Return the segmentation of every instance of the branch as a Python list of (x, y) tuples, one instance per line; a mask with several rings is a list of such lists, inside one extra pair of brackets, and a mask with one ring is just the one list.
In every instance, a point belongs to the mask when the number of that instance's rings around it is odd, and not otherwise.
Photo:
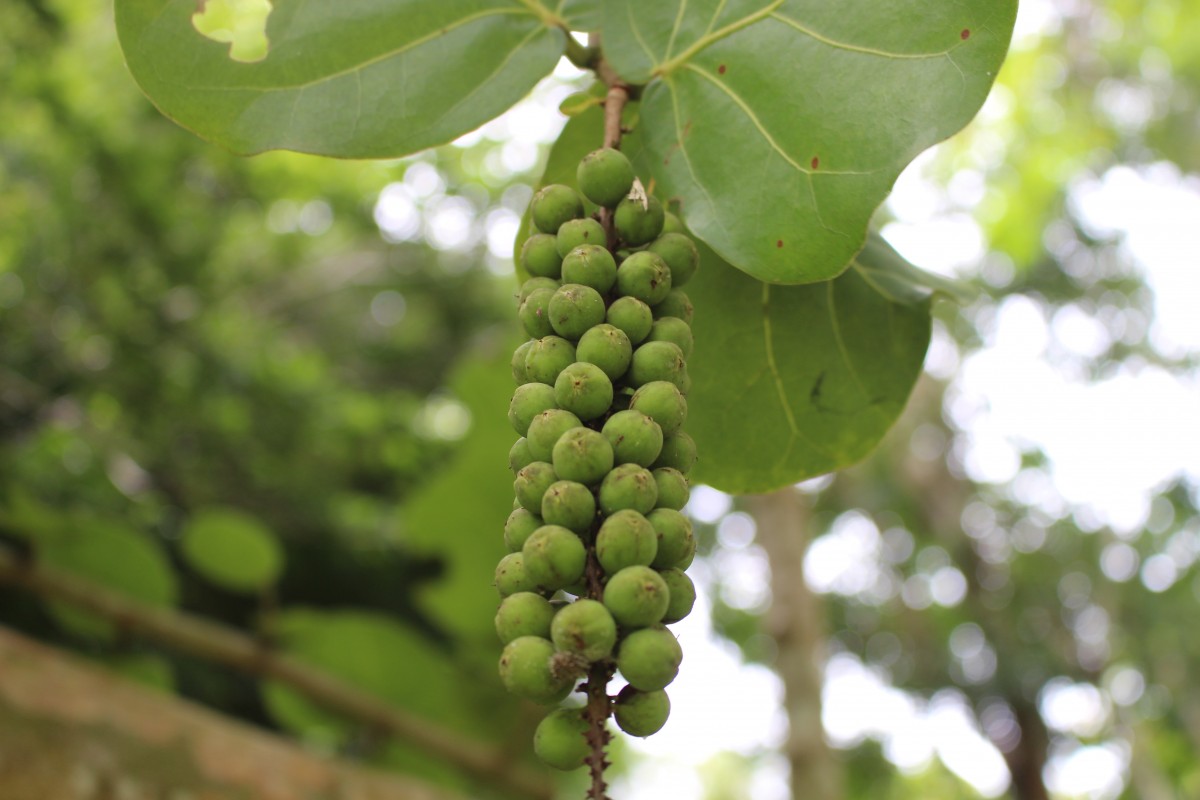
[(169, 609), (146, 607), (102, 586), (57, 569), (20, 560), (9, 547), (0, 544), (0, 583), (22, 588), (40, 596), (63, 601), (117, 624), (123, 631), (253, 676), (278, 680), (323, 707), (386, 732), (452, 764), (486, 783), (529, 798), (551, 800), (554, 791), (545, 780), (512, 764), (508, 756), (485, 745), (465, 740), (461, 734), (439, 728), (436, 722), (384, 704), (379, 698), (354, 688), (331, 675), (276, 652), (244, 634), (193, 615)]

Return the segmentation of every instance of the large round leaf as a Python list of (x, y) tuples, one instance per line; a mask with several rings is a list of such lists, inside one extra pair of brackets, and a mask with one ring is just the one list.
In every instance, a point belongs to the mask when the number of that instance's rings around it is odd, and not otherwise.
[(904, 167), (923, 150), (961, 129), (981, 107), (1005, 54), (1015, 18), (1017, 0), (967, 0), (935, 4), (920, 0), (793, 0), (687, 3), (646, 3), (635, 0), (614, 0), (606, 4), (604, 39), (607, 57), (621, 74), (632, 81), (650, 81), (642, 96), (640, 127), (660, 191), (682, 203), (682, 216), (690, 228), (733, 266), (767, 282), (791, 284), (825, 280), (840, 274), (864, 243), (869, 220)]
[(281, 547), (271, 531), (254, 517), (234, 509), (220, 508), (207, 508), (199, 511), (190, 519), (183, 532), (181, 550), (189, 565), (207, 579), (224, 588), (234, 591), (248, 592), (261, 591), (276, 581), (283, 567), (284, 555)]
[(279, 148), (344, 157), (391, 157), (445, 143), (493, 118), (520, 99), (555, 66), (565, 47), (565, 36), (554, 13), (533, 0), (356, 0), (352, 2), (308, 2), (277, 0), (266, 22), (267, 51), (264, 59), (247, 64), (224, 42), (201, 34), (193, 24), (197, 0), (116, 0), (116, 22), (125, 57), (138, 84), (165, 114), (200, 135), (244, 154)]

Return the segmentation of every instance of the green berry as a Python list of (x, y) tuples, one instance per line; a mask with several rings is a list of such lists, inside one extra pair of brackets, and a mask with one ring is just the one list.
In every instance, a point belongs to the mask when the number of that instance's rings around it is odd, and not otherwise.
[(653, 307), (653, 317), (657, 319), (667, 317), (674, 317), (679, 318), (690, 325), (692, 323), (694, 310), (690, 300), (685, 292), (678, 289), (672, 289), (662, 301)]
[(574, 249), (583, 245), (591, 245), (604, 246), (607, 238), (603, 226), (596, 220), (589, 218), (571, 220), (565, 223), (558, 229), (556, 237), (556, 247), (558, 255), (564, 259)]
[(551, 622), (550, 635), (557, 650), (580, 655), (591, 663), (608, 657), (616, 644), (617, 634), (616, 623), (608, 609), (600, 602), (588, 599), (579, 599), (559, 610)]
[(589, 725), (583, 708), (561, 708), (553, 711), (540, 722), (535, 731), (533, 744), (535, 753), (541, 761), (553, 768), (565, 771), (575, 770), (583, 766), (592, 749), (586, 737)]
[(602, 432), (612, 445), (614, 453), (614, 463), (619, 464), (632, 463), (647, 467), (656, 460), (662, 447), (663, 433), (660, 427), (653, 419), (637, 410), (630, 409), (617, 412), (608, 418), (603, 427)]
[(557, 405), (570, 411), (583, 420), (590, 420), (602, 416), (611, 406), (613, 398), (613, 389), (612, 382), (599, 366), (584, 362), (576, 362), (563, 369), (556, 379), (554, 386), (554, 395)]
[(561, 589), (578, 581), (583, 575), (586, 562), (586, 551), (582, 540), (572, 530), (556, 525), (545, 525), (532, 533), (523, 546), (522, 551), (525, 569), (529, 577), (541, 587), (552, 590)]
[(644, 302), (634, 297), (620, 297), (609, 306), (606, 317), (607, 322), (625, 333), (632, 345), (640, 344), (649, 335), (653, 322), (653, 313), (650, 307)]
[[(549, 322), (557, 334), (571, 340), (577, 340), (590, 328), (603, 322), (606, 314), (604, 299), (594, 288), (580, 284), (564, 284), (548, 300)], [(539, 295), (535, 293), (530, 299)]]
[(536, 460), (530, 449), (528, 440), (523, 436), (515, 442), (510, 449), (509, 454), (509, 466), (514, 475), (521, 469)]
[(536, 339), (554, 334), (555, 332), (550, 319), (548, 308), (557, 291), (546, 288), (541, 288), (532, 292), (521, 304), (518, 311), (518, 317), (528, 335)]
[(634, 688), (646, 692), (662, 690), (677, 676), (683, 653), (673, 634), (663, 626), (656, 626), (634, 631), (626, 636), (619, 647), (617, 663), (621, 673)]
[(628, 196), (619, 202), (614, 212), (613, 221), (614, 227), (620, 239), (630, 246), (639, 246), (652, 241), (661, 233), (665, 216), (664, 210), (660, 202), (653, 196), (647, 196), (645, 206), (642, 200)]
[(533, 277), (523, 282), (518, 295), (518, 305), (522, 302), (534, 291), (541, 288), (548, 288), (555, 291), (559, 285), (559, 281), (550, 278), (542, 277)]
[(555, 615), (555, 609), (547, 599), (541, 595), (530, 592), (519, 592), (510, 595), (502, 601), (495, 617), (495, 629), (502, 643), (506, 644), (522, 636), (535, 636), (550, 639), (551, 623)]
[(648, 339), (650, 341), (666, 341), (674, 343), (679, 346), (685, 358), (689, 358), (693, 350), (694, 340), (691, 328), (686, 322), (676, 317), (664, 317), (654, 321)]
[(569, 430), (582, 425), (580, 419), (569, 411), (559, 408), (551, 408), (537, 414), (531, 421), (527, 433), (528, 450), (532, 460), (551, 462), (553, 448), (558, 439)]
[(664, 214), (663, 234), (672, 233), (677, 233), (684, 234), (685, 230), (684, 226), (679, 217), (669, 211)]
[(635, 463), (626, 463), (613, 468), (602, 480), (598, 494), (601, 510), (606, 514), (613, 514), (623, 509), (631, 509), (643, 514), (647, 513), (655, 507), (657, 500), (657, 484), (649, 471)]
[(651, 306), (658, 304), (666, 298), (672, 286), (670, 269), (664, 260), (654, 253), (647, 251), (640, 251), (632, 254), (620, 264), (617, 270), (617, 292), (622, 296), (636, 297)]
[(683, 390), (686, 377), (686, 361), (680, 347), (672, 342), (656, 341), (642, 343), (634, 352), (626, 378), (629, 384), (638, 387), (654, 381), (668, 381)]
[(538, 230), (546, 234), (556, 234), (561, 226), (568, 221), (582, 217), (584, 212), (582, 199), (574, 189), (560, 184), (553, 184), (545, 187), (536, 193), (531, 202), (530, 211), (532, 221)]
[(525, 436), (532, 420), (535, 416), (545, 410), (556, 407), (554, 390), (544, 383), (528, 383), (517, 387), (510, 402), (508, 413), (508, 419), (514, 430), (521, 436)]
[(613, 469), (613, 454), (611, 445), (599, 432), (586, 428), (575, 428), (563, 435), (555, 445), (552, 456), (553, 469), (561, 479), (574, 481), (589, 486), (597, 485)]
[(627, 157), (619, 151), (612, 148), (604, 148), (592, 152), (583, 158), (577, 169), (576, 177), (580, 192), (589, 200), (598, 205), (607, 208), (615, 208), (631, 189), (634, 181), (634, 170)]
[(530, 340), (517, 347), (513, 355), (511, 362), (511, 369), (514, 380), (519, 386), (530, 382), (526, 370), (526, 360), (528, 352), (534, 342)]
[(690, 578), (679, 568), (661, 570), (660, 574), (668, 588), (669, 598), (668, 607), (662, 621), (667, 624), (677, 622), (685, 618), (692, 611), (696, 598), (696, 593), (694, 585)]
[(514, 483), (514, 492), (522, 507), (534, 514), (540, 514), (542, 498), (551, 485), (559, 479), (550, 463), (534, 461), (523, 468), (517, 474)]
[(554, 654), (553, 644), (547, 639), (535, 636), (521, 636), (511, 641), (504, 647), (499, 664), (500, 677), (507, 691), (545, 705), (557, 703), (566, 697), (573, 687), (573, 680), (568, 676), (555, 676), (551, 669), (551, 659)]
[(666, 584), (657, 572), (646, 566), (637, 565), (624, 568), (610, 577), (603, 592), (603, 602), (617, 622), (626, 628), (638, 628), (659, 623), (669, 606), (669, 592)]
[(680, 233), (664, 233), (648, 246), (648, 250), (660, 256), (670, 268), (673, 286), (680, 287), (689, 281), (695, 273), (699, 263), (699, 253), (696, 246), (690, 238)]
[(595, 547), (597, 559), (607, 574), (614, 574), (627, 567), (634, 566), (648, 566), (654, 561), (657, 550), (657, 536), (654, 528), (647, 519), (635, 511), (627, 509), (618, 511), (607, 517), (597, 533)]
[(694, 550), (694, 536), (691, 523), (680, 511), (666, 508), (655, 508), (646, 515), (649, 522), (655, 530), (657, 539), (657, 554), (652, 564), (656, 569), (667, 569), (675, 566)]
[(540, 590), (539, 585), (529, 576), (524, 564), (523, 554), (516, 552), (505, 555), (498, 564), (495, 571), (495, 585), (502, 598), (521, 592), (535, 592)]
[(507, 548), (511, 553), (519, 552), (530, 535), (545, 523), (540, 517), (521, 507), (512, 511), (506, 521), (504, 529), (504, 540)]
[(681, 428), (687, 417), (687, 402), (683, 394), (677, 386), (667, 381), (650, 381), (641, 385), (633, 395), (630, 402), (630, 408), (646, 415), (657, 423), (665, 436), (670, 436)]
[(526, 358), (526, 370), (529, 380), (542, 384), (553, 385), (560, 372), (576, 360), (575, 348), (572, 343), (558, 336), (547, 336), (537, 340), (531, 345)]
[(664, 726), (668, 718), (670, 710), (670, 702), (666, 692), (661, 690), (646, 692), (641, 691), (628, 684), (618, 693), (614, 706), (614, 715), (618, 726), (625, 732), (633, 736), (644, 737), (654, 734)]
[(557, 237), (548, 233), (540, 233), (530, 236), (523, 245), (520, 256), (521, 265), (530, 276), (557, 279), (561, 276), (562, 258), (557, 251)]
[(690, 487), (687, 479), (679, 470), (667, 467), (654, 469), (652, 473), (655, 479), (658, 490), (657, 507), (678, 510), (682, 510), (689, 500), (690, 494)]
[(696, 445), (689, 435), (681, 430), (674, 434), (664, 438), (664, 444), (659, 457), (651, 468), (671, 467), (686, 475), (691, 471), (697, 459)]
[(543, 497), (541, 515), (546, 523), (567, 528), (578, 534), (585, 534), (590, 531), (595, 518), (596, 508), (595, 499), (591, 491), (585, 485), (572, 481), (558, 481), (550, 486)]
[(561, 271), (563, 282), (589, 286), (602, 294), (607, 294), (616, 281), (617, 271), (616, 261), (608, 249), (598, 244), (585, 244), (572, 249), (563, 260)]
[(595, 364), (613, 381), (617, 380), (626, 372), (632, 357), (632, 345), (627, 335), (620, 329), (610, 324), (598, 324), (586, 331), (579, 340), (576, 350), (576, 356), (579, 361)]

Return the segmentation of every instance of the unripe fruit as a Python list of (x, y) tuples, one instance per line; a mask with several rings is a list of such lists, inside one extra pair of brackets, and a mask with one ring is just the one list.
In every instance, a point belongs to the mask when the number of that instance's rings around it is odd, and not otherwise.
[(637, 628), (655, 624), (661, 620), (669, 605), (669, 591), (661, 576), (648, 566), (629, 566), (613, 574), (604, 588), (603, 602), (617, 622), (626, 628)]
[(674, 623), (683, 619), (692, 611), (696, 598), (696, 593), (693, 581), (680, 569), (675, 568), (663, 570), (659, 573), (668, 587), (669, 601), (667, 610), (662, 620), (664, 624)]
[(538, 592), (541, 587), (529, 576), (525, 567), (522, 553), (517, 552), (508, 554), (501, 559), (495, 570), (495, 585), (501, 597), (507, 597), (519, 592)]
[(510, 470), (515, 474), (521, 469), (536, 460), (532, 454), (527, 438), (523, 437), (517, 440), (510, 449), (508, 461)]
[(666, 467), (660, 467), (652, 471), (658, 490), (657, 507), (678, 510), (682, 510), (690, 498), (690, 488), (686, 477), (677, 469)]
[(656, 626), (634, 631), (626, 636), (619, 647), (617, 663), (621, 673), (634, 688), (646, 692), (658, 691), (666, 687), (677, 676), (683, 653), (673, 634), (663, 626)]
[(619, 727), (629, 735), (644, 737), (654, 734), (664, 726), (669, 716), (670, 702), (666, 693), (662, 690), (647, 692), (640, 691), (628, 684), (618, 693), (614, 706), (614, 716)]
[(614, 211), (613, 220), (614, 227), (620, 239), (627, 244), (635, 247), (649, 242), (658, 237), (663, 227), (665, 212), (660, 202), (652, 195), (646, 197), (646, 205), (639, 199), (628, 197), (621, 200)]
[(690, 300), (686, 293), (678, 289), (672, 289), (662, 301), (653, 307), (653, 317), (656, 319), (668, 317), (674, 317), (679, 318), (690, 325), (693, 320), (694, 309)]
[(519, 552), (530, 535), (545, 523), (539, 516), (530, 512), (522, 507), (513, 510), (506, 521), (504, 529), (504, 539), (507, 549), (511, 552)]
[(602, 294), (607, 294), (616, 281), (617, 265), (611, 253), (604, 246), (588, 244), (579, 246), (570, 251), (562, 262), (561, 272), (564, 283), (571, 283), (589, 286)]
[(552, 456), (554, 470), (561, 479), (574, 481), (589, 486), (597, 485), (613, 469), (613, 454), (611, 445), (600, 433), (587, 428), (575, 428), (563, 435), (555, 445)]
[(650, 307), (644, 302), (634, 297), (620, 297), (609, 306), (606, 317), (607, 322), (625, 333), (632, 345), (640, 344), (648, 336), (653, 324), (653, 313)]
[(522, 549), (525, 569), (530, 578), (546, 589), (561, 589), (578, 581), (583, 575), (586, 562), (586, 551), (582, 540), (569, 529), (556, 525), (545, 525), (533, 533), (526, 541)]
[(542, 288), (534, 291), (521, 303), (518, 313), (519, 318), (527, 334), (536, 339), (551, 335), (555, 332), (551, 322), (548, 308), (556, 290)]
[(539, 233), (530, 236), (523, 245), (520, 256), (521, 264), (530, 276), (557, 279), (561, 276), (562, 258), (557, 251), (557, 236), (546, 233)]
[(633, 463), (642, 466), (648, 466), (656, 460), (662, 447), (663, 433), (659, 425), (652, 419), (639, 411), (631, 409), (617, 412), (607, 419), (601, 431), (613, 447), (615, 464)]
[(537, 340), (531, 345), (526, 358), (526, 371), (528, 380), (552, 386), (563, 369), (576, 361), (574, 344), (558, 336), (547, 336)]
[(550, 638), (551, 624), (556, 611), (549, 601), (541, 595), (530, 592), (520, 592), (508, 596), (502, 601), (495, 617), (495, 628), (502, 643), (506, 644), (522, 636), (535, 636), (543, 638)]
[(560, 284), (557, 280), (545, 277), (533, 277), (523, 282), (517, 297), (518, 305), (522, 302), (534, 291), (541, 288), (548, 288), (552, 290), (556, 290)]
[(579, 427), (583, 424), (576, 415), (564, 409), (552, 408), (539, 413), (531, 420), (526, 437), (528, 450), (535, 460), (548, 462), (551, 460), (553, 447), (562, 434), (575, 427)]
[(517, 473), (514, 483), (514, 492), (522, 507), (534, 514), (540, 514), (543, 495), (559, 477), (550, 463), (534, 461), (523, 468)]
[(535, 416), (545, 410), (556, 407), (554, 391), (551, 387), (543, 383), (529, 383), (517, 387), (510, 402), (508, 413), (508, 419), (513, 428), (520, 436), (524, 437), (528, 431), (529, 425)]
[(653, 381), (667, 381), (682, 389), (686, 376), (686, 361), (680, 348), (673, 342), (653, 341), (644, 343), (634, 351), (627, 377), (627, 383), (638, 387)]
[(530, 382), (526, 370), (526, 359), (528, 352), (534, 342), (530, 340), (517, 347), (514, 352), (511, 362), (512, 375), (515, 381), (519, 386)]
[(576, 362), (563, 369), (556, 379), (554, 386), (554, 395), (557, 405), (572, 412), (582, 420), (590, 420), (601, 416), (610, 408), (613, 398), (613, 386), (607, 375), (596, 365), (584, 362)]
[(607, 574), (612, 575), (627, 567), (636, 566), (649, 566), (655, 559), (658, 545), (656, 531), (647, 519), (634, 510), (626, 509), (615, 512), (604, 521), (597, 533), (595, 547), (597, 559)]
[(632, 357), (632, 345), (627, 335), (621, 330), (610, 324), (598, 324), (586, 331), (579, 340), (576, 350), (576, 356), (579, 361), (595, 364), (613, 381), (617, 380), (626, 372)]
[(643, 467), (633, 463), (626, 463), (613, 468), (602, 480), (598, 494), (600, 508), (607, 516), (623, 509), (630, 509), (642, 514), (647, 513), (654, 508), (657, 502), (657, 485), (651, 473)]
[(664, 216), (663, 234), (672, 233), (685, 233), (685, 228), (678, 216), (673, 213), (668, 211)]
[(633, 185), (634, 173), (632, 165), (624, 154), (612, 148), (604, 148), (590, 153), (583, 158), (578, 166), (576, 176), (580, 192), (589, 200), (598, 205), (607, 208), (615, 208), (630, 191)]
[(671, 342), (679, 346), (685, 358), (690, 358), (694, 345), (694, 339), (690, 326), (681, 319), (674, 317), (664, 317), (654, 321), (647, 341), (664, 341)]
[(617, 634), (616, 623), (608, 609), (600, 602), (588, 599), (580, 599), (560, 609), (554, 617), (550, 626), (552, 642), (559, 651), (577, 654), (591, 663), (608, 657), (616, 644)]
[(665, 437), (663, 448), (658, 458), (652, 467), (656, 469), (662, 467), (670, 467), (676, 469), (686, 476), (694, 466), (697, 458), (696, 446), (691, 437), (683, 431), (679, 431), (673, 435)]
[(532, 221), (538, 230), (547, 234), (556, 234), (561, 226), (570, 220), (582, 217), (584, 212), (582, 199), (574, 189), (560, 184), (553, 184), (545, 187), (536, 193), (531, 202), (530, 212)]
[(694, 536), (691, 522), (679, 511), (666, 508), (656, 508), (645, 516), (655, 531), (657, 540), (657, 553), (652, 565), (657, 569), (665, 569), (674, 567), (694, 549)]
[(550, 486), (543, 497), (542, 504), (542, 517), (546, 524), (562, 526), (578, 534), (585, 534), (589, 532), (594, 521), (596, 510), (595, 499), (590, 490), (582, 484), (571, 481), (558, 481)]
[[(606, 315), (605, 301), (595, 289), (581, 284), (564, 284), (547, 300), (549, 324), (553, 326), (553, 331), (570, 340), (577, 340), (590, 328), (603, 322)], [(534, 293), (529, 300), (538, 297), (540, 293)], [(524, 304), (522, 310), (522, 322), (524, 319)]]
[(622, 296), (635, 297), (652, 306), (664, 300), (671, 289), (671, 272), (665, 261), (655, 254), (648, 251), (640, 251), (632, 254), (620, 264), (617, 270), (617, 292)]
[(602, 246), (606, 243), (606, 234), (601, 224), (595, 220), (590, 218), (570, 220), (562, 225), (557, 232), (556, 239), (556, 249), (560, 258), (564, 258), (576, 247), (588, 244)]
[(561, 708), (553, 711), (540, 722), (535, 731), (533, 743), (535, 753), (541, 761), (553, 768), (566, 771), (573, 770), (583, 766), (590, 751), (590, 746), (586, 738), (589, 725), (583, 708)]
[(565, 698), (573, 687), (573, 680), (567, 676), (555, 677), (550, 670), (550, 660), (554, 654), (553, 644), (547, 639), (534, 636), (522, 636), (511, 641), (504, 647), (499, 664), (500, 678), (509, 692), (541, 704), (554, 704)]
[(633, 395), (630, 402), (630, 408), (651, 418), (660, 428), (665, 436), (670, 436), (681, 428), (687, 417), (687, 402), (683, 394), (675, 384), (667, 381), (652, 381), (642, 384)]
[(681, 287), (692, 278), (699, 264), (699, 254), (696, 246), (690, 238), (680, 233), (664, 233), (646, 248), (661, 257), (671, 270), (673, 287)]

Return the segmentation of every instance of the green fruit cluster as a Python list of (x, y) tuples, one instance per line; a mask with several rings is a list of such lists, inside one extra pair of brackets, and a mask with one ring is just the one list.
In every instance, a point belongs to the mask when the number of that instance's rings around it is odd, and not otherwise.
[[(695, 442), (683, 431), (690, 383), (686, 361), (692, 352), (691, 305), (681, 288), (695, 274), (699, 254), (677, 219), (642, 190), (625, 155), (608, 147), (585, 156), (577, 171), (579, 191), (566, 185), (548, 185), (534, 196), (529, 213), (536, 231), (523, 245), (520, 265), (531, 276), (519, 291), (519, 320), (530, 338), (513, 353), (512, 370), (518, 386), (509, 405), (509, 421), (520, 438), (508, 453), (516, 500), (503, 532), (508, 552), (496, 568), (496, 585), (502, 599), (495, 623), (504, 647), (500, 662), (501, 679), (511, 692), (549, 706), (565, 700), (582, 676), (598, 666), (618, 670), (629, 684), (609, 703), (618, 725), (630, 735), (647, 736), (662, 728), (670, 709), (664, 688), (675, 678), (683, 653), (666, 625), (684, 619), (695, 601), (695, 588), (685, 572), (696, 552), (691, 524), (681, 511), (689, 497), (688, 475), (696, 460)], [(589, 751), (586, 710), (569, 706), (552, 711), (537, 728), (534, 751), (549, 765), (564, 770), (582, 766)], [(586, 217), (584, 197), (607, 212)]]

